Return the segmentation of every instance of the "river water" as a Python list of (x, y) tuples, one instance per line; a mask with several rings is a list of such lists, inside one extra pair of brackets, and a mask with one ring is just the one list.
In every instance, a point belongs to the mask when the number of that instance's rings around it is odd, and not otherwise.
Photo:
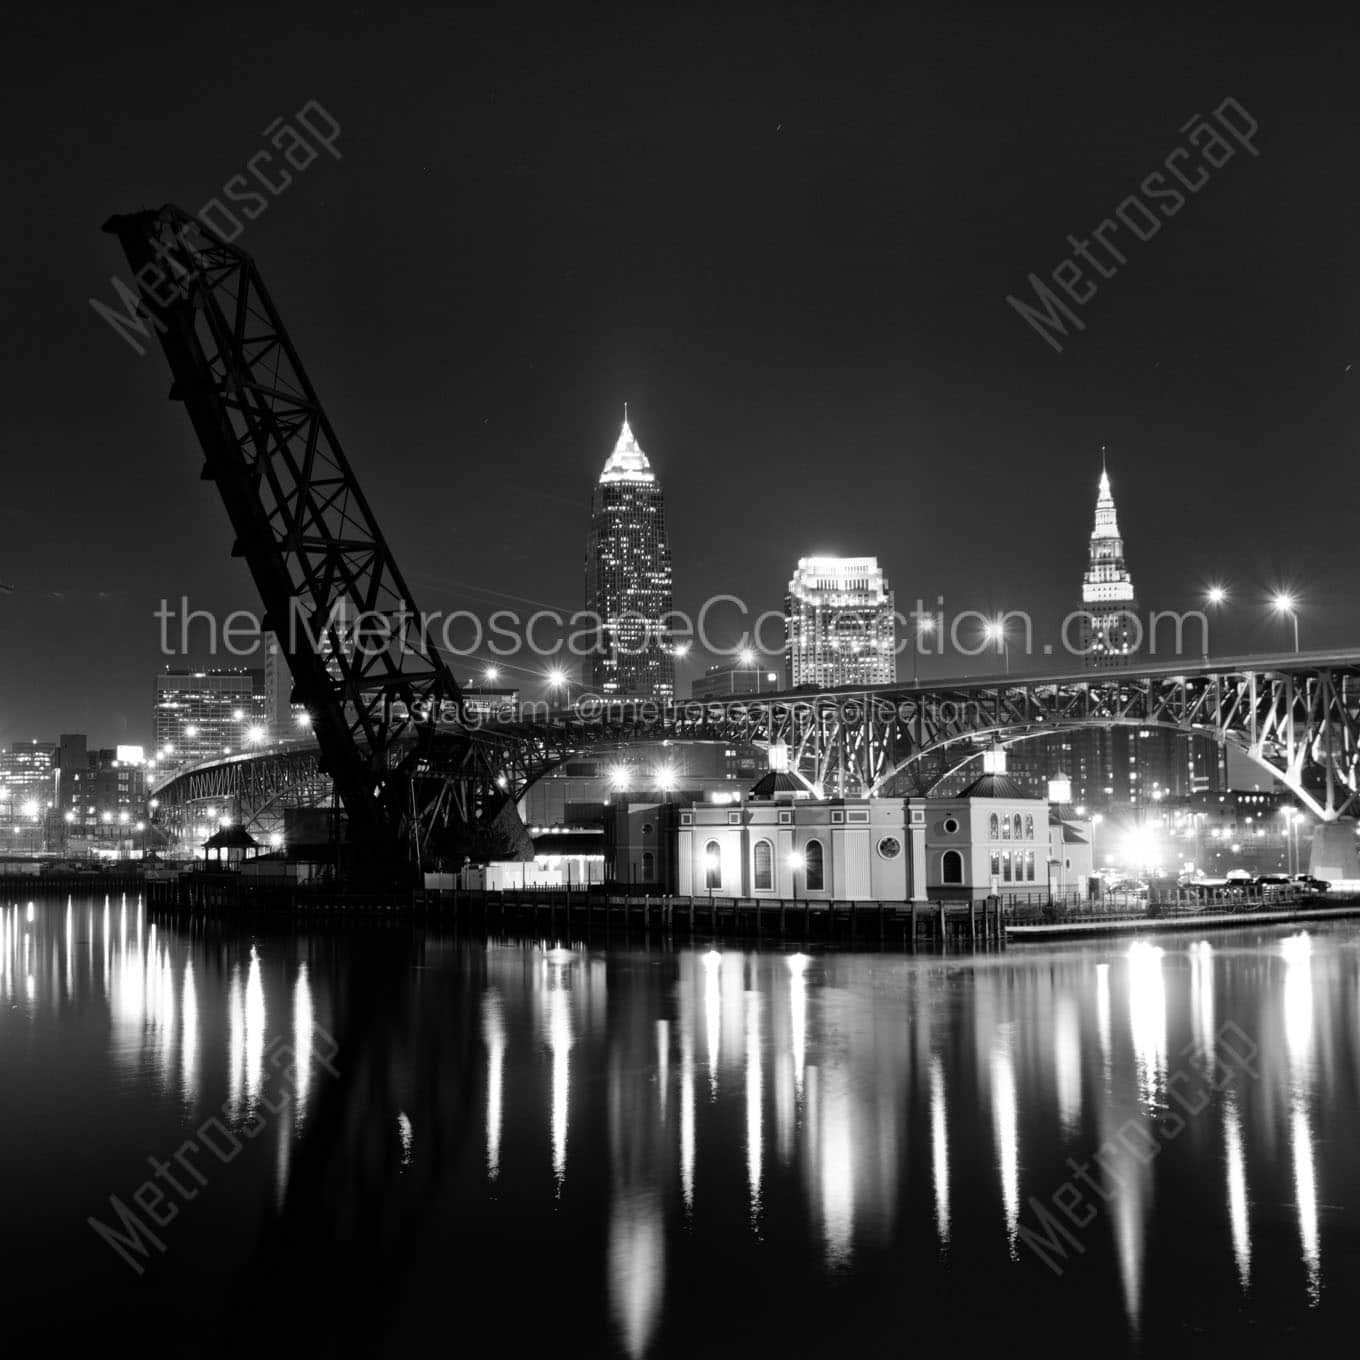
[(0, 1260), (8, 1339), (63, 1347), (126, 1340), (142, 1353), (399, 1353), (432, 1340), (514, 1355), (903, 1355), (919, 1347), (1159, 1355), (1237, 1343), (1266, 1354), (1351, 1352), (1360, 1310), (1360, 927), (1342, 924), (1011, 950), (977, 957), (466, 940), (398, 925), (267, 931), (152, 921), (136, 900), (25, 901), (0, 903)]

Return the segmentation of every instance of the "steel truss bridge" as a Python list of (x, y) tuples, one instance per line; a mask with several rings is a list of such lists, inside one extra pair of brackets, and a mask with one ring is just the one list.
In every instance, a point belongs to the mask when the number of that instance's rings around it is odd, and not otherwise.
[[(1132, 667), (1115, 672), (998, 677), (813, 693), (799, 692), (667, 705), (586, 699), (532, 721), (490, 720), (464, 735), (469, 765), (513, 800), (570, 757), (623, 744), (691, 741), (787, 747), (790, 765), (832, 797), (923, 792), (976, 755), (979, 741), (1004, 745), (1067, 730), (1097, 727), (1160, 728), (1236, 748), (1273, 778), (1278, 777), (1320, 820), (1331, 821), (1360, 811), (1360, 650), (1334, 653), (1305, 653)], [(317, 744), (295, 740), (262, 751), (192, 766), (163, 781), (155, 790), (162, 819), (184, 826), (197, 804), (230, 801), (249, 826), (283, 805), (317, 805), (331, 796)]]
[(347, 872), (388, 882), (442, 858), (531, 852), (515, 803), (529, 785), (571, 755), (609, 745), (666, 740), (786, 746), (796, 767), (830, 796), (885, 792), (929, 783), (928, 767), (982, 737), (1005, 743), (1067, 728), (1098, 726), (1167, 727), (1238, 747), (1285, 782), (1320, 819), (1335, 820), (1355, 808), (1360, 651), (1130, 668), (1119, 673), (1007, 677), (685, 705), (580, 702), (534, 721), (482, 720), (469, 708), (443, 656), (400, 621), (423, 618), (253, 259), (179, 208), (168, 206), (108, 219), (139, 285), (131, 324), (155, 333), (172, 374), (170, 397), (183, 403), (203, 455), (201, 478), (215, 485), (273, 633), (293, 679), (292, 697), (311, 713), (314, 738), (184, 770), (154, 789), (160, 820), (184, 828), (202, 799), (230, 799), (249, 827), (285, 807), (334, 799), (346, 812)]

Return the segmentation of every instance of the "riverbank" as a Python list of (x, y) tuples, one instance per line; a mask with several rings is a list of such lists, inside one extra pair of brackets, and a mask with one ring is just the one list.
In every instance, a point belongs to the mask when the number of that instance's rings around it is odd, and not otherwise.
[(1291, 924), (1360, 917), (1360, 898), (1336, 906), (1316, 907), (1295, 906), (1283, 909), (1195, 913), (1184, 915), (1025, 924), (1007, 924), (1006, 932), (1009, 942), (1048, 941), (1115, 935), (1121, 936), (1160, 933), (1171, 931), (1198, 931), (1260, 925)]

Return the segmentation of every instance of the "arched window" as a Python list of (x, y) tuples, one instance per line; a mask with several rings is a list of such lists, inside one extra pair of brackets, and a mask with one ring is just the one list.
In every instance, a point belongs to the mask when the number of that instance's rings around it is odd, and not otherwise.
[(768, 891), (773, 889), (773, 848), (768, 840), (758, 840), (753, 848), (753, 886), (756, 891)]
[(992, 813), (989, 819), (989, 839), (994, 841), (1000, 838), (998, 814)]
[(1032, 814), (1027, 814), (1025, 818), (1025, 838), (1028, 840), (1034, 840), (1034, 820)]
[(1011, 840), (1011, 822), (1009, 816), (1003, 815), (1001, 818), (1001, 839), (1006, 840)]
[(710, 840), (705, 847), (704, 860), (706, 887), (710, 891), (722, 888), (722, 865), (721, 848), (718, 842), (714, 840)]
[(1022, 820), (1020, 814), (1016, 813), (1013, 817), (1013, 827), (1014, 839), (1018, 841), (1022, 838)]
[(805, 883), (808, 891), (819, 891), (824, 889), (824, 862), (823, 847), (820, 841), (814, 839), (808, 842), (805, 851)]
[(641, 863), (642, 879), (644, 883), (650, 883), (654, 881), (655, 875), (655, 857), (654, 852), (646, 851), (642, 854)]
[(1011, 853), (1008, 851), (1003, 854), (1003, 880), (1008, 882), (1012, 881), (1012, 866)]
[(944, 853), (942, 860), (942, 883), (947, 884), (961, 884), (963, 880), (963, 861), (961, 853), (956, 850), (949, 850)]

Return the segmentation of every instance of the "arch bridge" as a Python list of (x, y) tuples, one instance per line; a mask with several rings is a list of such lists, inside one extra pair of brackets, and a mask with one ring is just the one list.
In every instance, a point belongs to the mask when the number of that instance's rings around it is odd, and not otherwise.
[[(586, 698), (530, 720), (493, 716), (447, 737), (447, 754), (464, 776), (514, 800), (568, 758), (617, 745), (690, 741), (788, 747), (790, 765), (829, 795), (855, 796), (924, 791), (977, 752), (964, 747), (989, 739), (1004, 745), (1064, 730), (1115, 727), (1162, 728), (1234, 748), (1282, 783), (1320, 820), (1328, 822), (1360, 811), (1360, 650), (1139, 665), (1102, 673), (989, 677), (822, 692), (793, 692), (671, 704)], [(283, 806), (317, 806), (330, 800), (330, 786), (315, 742), (299, 740), (193, 766), (162, 780), (154, 789), (160, 819), (182, 829), (203, 800), (231, 801), (247, 825), (258, 825)]]

